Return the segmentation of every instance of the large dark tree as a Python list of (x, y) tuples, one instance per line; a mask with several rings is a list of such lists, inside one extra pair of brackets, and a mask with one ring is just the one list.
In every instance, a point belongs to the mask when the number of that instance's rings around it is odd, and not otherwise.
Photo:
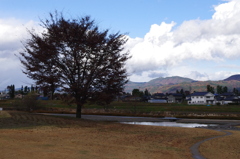
[(25, 50), (19, 54), (21, 54), (20, 60), (24, 67), (24, 72), (31, 78), (43, 84), (55, 84), (61, 87), (66, 92), (74, 96), (77, 106), (76, 117), (81, 118), (81, 109), (88, 99), (95, 99), (100, 100), (96, 97), (104, 92), (108, 97), (116, 95), (123, 90), (124, 86), (127, 81), (127, 76), (125, 67), (125, 63), (128, 58), (130, 58), (128, 53), (123, 53), (123, 46), (126, 42), (128, 38), (124, 35), (119, 33), (109, 33), (109, 30), (100, 30), (94, 21), (88, 16), (75, 19), (66, 19), (63, 15), (56, 12), (55, 14), (50, 14), (50, 18), (42, 21), (42, 25), (46, 31), (39, 35), (33, 31), (29, 31), (31, 37), (24, 45)]

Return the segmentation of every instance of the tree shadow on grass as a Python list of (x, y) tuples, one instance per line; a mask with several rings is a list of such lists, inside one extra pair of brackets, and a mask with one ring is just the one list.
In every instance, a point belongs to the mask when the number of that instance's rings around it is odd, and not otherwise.
[(28, 128), (32, 128), (40, 126), (47, 126), (66, 127), (74, 126), (87, 127), (96, 126), (97, 124), (96, 122), (85, 120), (84, 119), (68, 118), (59, 117), (42, 115), (38, 114), (34, 114), (25, 112), (19, 112), (15, 111), (13, 112), (9, 112), (9, 113), (11, 117), (4, 118), (0, 118), (0, 129), (13, 129)]
[(39, 126), (49, 126), (51, 125), (43, 121), (40, 121), (33, 117), (31, 117), (25, 113), (10, 113), (11, 117), (4, 118), (0, 118), (0, 129), (12, 129), (27, 128), (31, 128)]

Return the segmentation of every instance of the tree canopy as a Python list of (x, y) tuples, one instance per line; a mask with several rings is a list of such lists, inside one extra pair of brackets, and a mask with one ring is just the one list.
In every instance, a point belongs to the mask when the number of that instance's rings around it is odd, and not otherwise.
[(130, 57), (128, 52), (123, 52), (125, 43), (127, 42), (127, 38), (124, 34), (116, 33), (109, 33), (108, 29), (101, 31), (94, 21), (88, 16), (72, 19), (66, 19), (63, 15), (56, 12), (55, 14), (50, 13), (50, 18), (40, 21), (45, 30), (43, 33), (39, 34), (33, 31), (29, 31), (30, 37), (24, 44), (24, 51), (20, 53), (20, 60), (24, 67), (23, 72), (28, 75), (28, 77), (36, 81), (37, 85), (46, 85), (56, 87), (61, 87), (66, 92), (71, 94), (75, 98), (77, 106), (76, 117), (81, 117), (81, 109), (84, 103), (86, 103), (88, 99), (94, 99), (99, 100), (99, 96), (104, 92), (105, 96), (111, 97), (122, 92), (127, 81), (127, 75), (125, 65), (125, 63)]
[(209, 85), (207, 85), (207, 92), (210, 92), (214, 94), (215, 93), (214, 89), (215, 88)]
[(133, 89), (132, 92), (132, 96), (135, 96), (140, 97), (144, 95), (143, 91), (141, 91), (138, 89)]

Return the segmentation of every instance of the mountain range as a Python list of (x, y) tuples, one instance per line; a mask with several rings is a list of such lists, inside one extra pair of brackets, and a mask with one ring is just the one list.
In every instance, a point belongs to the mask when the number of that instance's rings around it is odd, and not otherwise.
[(133, 89), (138, 89), (142, 91), (146, 89), (151, 93), (174, 93), (178, 90), (180, 91), (182, 88), (184, 91), (188, 91), (192, 92), (196, 91), (198, 92), (203, 91), (207, 91), (207, 85), (209, 85), (215, 88), (215, 91), (218, 84), (219, 85), (224, 87), (224, 86), (228, 87), (228, 91), (230, 91), (230, 92), (235, 88), (239, 90), (240, 90), (240, 74), (238, 74), (229, 77), (225, 79), (217, 81), (198, 81), (188, 78), (181, 77), (177, 76), (163, 78), (163, 77), (158, 78), (151, 80), (148, 82), (135, 82), (129, 81), (125, 86), (125, 92), (127, 92), (131, 93)]

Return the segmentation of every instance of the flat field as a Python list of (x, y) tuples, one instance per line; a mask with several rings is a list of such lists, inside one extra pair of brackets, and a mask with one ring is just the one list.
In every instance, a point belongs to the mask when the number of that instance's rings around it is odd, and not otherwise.
[[(166, 159), (188, 159), (192, 158), (190, 148), (192, 145), (204, 139), (215, 136), (221, 135), (224, 133), (216, 131), (204, 129), (190, 128), (179, 128), (169, 127), (151, 126), (125, 125), (117, 123), (107, 122), (96, 122), (87, 120), (71, 118), (65, 118), (46, 116), (26, 113), (24, 112), (4, 112), (4, 117), (0, 119), (0, 159), (10, 159), (14, 158), (23, 159), (38, 159), (42, 158), (51, 159), (63, 159), (61, 158), (77, 159), (81, 158), (88, 159), (96, 158), (97, 159), (144, 159), (149, 158), (153, 159), (157, 158)], [(220, 153), (224, 153), (224, 147), (229, 145), (218, 146), (220, 147), (210, 146), (215, 144), (215, 140), (212, 140), (210, 145), (205, 145)], [(224, 139), (224, 142), (229, 143), (236, 139), (239, 139), (239, 133), (234, 133), (233, 137)], [(206, 157), (212, 156), (206, 149), (201, 147), (201, 151)], [(239, 144), (232, 144), (231, 151), (238, 152)], [(233, 156), (227, 156), (230, 158), (234, 158), (236, 153), (232, 153)], [(218, 151), (219, 147), (223, 151)], [(217, 140), (216, 143), (221, 142)]]
[[(104, 106), (96, 105), (98, 104), (87, 103), (83, 106), (82, 111), (83, 114), (104, 115), (113, 115), (138, 116), (159, 117), (172, 116), (180, 118), (207, 119), (231, 119), (240, 120), (240, 105), (223, 105), (219, 106), (215, 105), (208, 106), (204, 105), (189, 105), (185, 103), (180, 104), (176, 103), (159, 103), (137, 102), (129, 102), (115, 101), (110, 104)], [(76, 104), (70, 104), (61, 100), (38, 100), (38, 107), (33, 111), (40, 113), (76, 113)], [(0, 100), (0, 106), (5, 110), (28, 110), (22, 100), (17, 99), (11, 100)]]
[[(203, 105), (189, 105), (186, 103), (180, 103), (182, 104), (174, 103), (159, 103), (137, 102), (129, 102), (115, 101), (104, 107), (104, 106), (99, 105), (95, 104), (86, 103), (83, 108), (90, 109), (103, 109), (103, 108), (111, 110), (121, 110), (141, 112), (147, 113), (152, 112), (161, 112), (165, 111), (182, 112), (203, 112), (222, 113), (240, 113), (240, 105), (218, 105), (220, 106), (214, 105), (209, 106)], [(39, 105), (44, 108), (58, 108), (71, 109), (75, 109), (77, 105), (73, 104), (69, 104), (60, 100), (49, 100), (43, 101), (45, 100), (39, 100)], [(14, 99), (16, 100), (0, 100), (0, 107), (7, 108), (15, 108), (16, 106), (22, 100), (18, 100)]]

